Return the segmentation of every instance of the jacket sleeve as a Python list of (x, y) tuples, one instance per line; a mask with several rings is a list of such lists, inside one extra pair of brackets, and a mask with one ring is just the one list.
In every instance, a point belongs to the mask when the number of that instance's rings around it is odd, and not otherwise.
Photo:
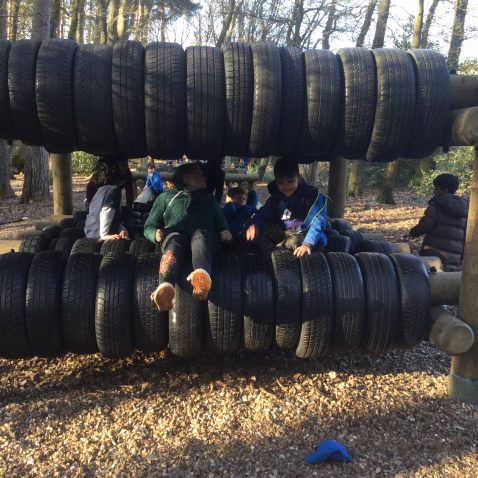
[(276, 222), (274, 216), (270, 199), (268, 199), (264, 205), (257, 211), (251, 223), (259, 228), (263, 227), (264, 223), (269, 222)]
[(436, 223), (438, 212), (436, 207), (432, 202), (426, 209), (423, 217), (419, 221), (419, 223), (410, 230), (410, 235), (412, 238), (427, 234), (433, 229)]
[(144, 237), (154, 243), (156, 243), (155, 235), (157, 229), (162, 229), (165, 227), (164, 218), (163, 216), (166, 209), (165, 195), (160, 195), (155, 201), (152, 209), (145, 223), (144, 230)]
[(213, 210), (213, 217), (214, 223), (216, 226), (218, 232), (228, 229), (228, 225), (221, 209), (217, 201), (211, 196), (212, 200), (211, 202), (211, 206)]
[(327, 200), (325, 196), (321, 195), (322, 202), (320, 214), (315, 217), (311, 223), (305, 236), (304, 243), (311, 244), (309, 245), (314, 246), (318, 243), (320, 243), (325, 246), (327, 245), (327, 239), (325, 234), (323, 231), (326, 226), (327, 222)]
[(224, 206), (223, 210), (223, 214), (225, 219), (228, 224), (229, 228), (230, 227), (235, 215), (237, 209), (235, 204), (233, 202), (229, 202)]
[(145, 185), (145, 187), (151, 188), (152, 184), (152, 180), (148, 173), (147, 173)]
[(156, 194), (162, 193), (163, 189), (163, 184), (159, 171), (155, 171), (154, 176), (153, 174), (153, 179), (151, 187)]

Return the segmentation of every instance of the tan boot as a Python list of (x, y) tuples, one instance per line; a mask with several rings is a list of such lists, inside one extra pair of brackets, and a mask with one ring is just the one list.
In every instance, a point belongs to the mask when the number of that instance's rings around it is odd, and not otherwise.
[(210, 291), (212, 283), (211, 277), (207, 271), (203, 269), (196, 269), (188, 276), (187, 280), (191, 281), (193, 289), (193, 296), (198, 300), (206, 300)]
[(173, 306), (173, 302), (175, 295), (175, 288), (171, 283), (167, 282), (162, 282), (151, 295), (151, 300), (156, 303), (156, 304), (160, 312), (172, 310)]

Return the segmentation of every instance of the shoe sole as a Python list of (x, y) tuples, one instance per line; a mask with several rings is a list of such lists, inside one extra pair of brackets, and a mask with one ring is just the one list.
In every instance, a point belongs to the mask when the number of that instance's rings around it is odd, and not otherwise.
[(173, 288), (169, 287), (164, 287), (158, 291), (154, 297), (154, 301), (160, 311), (165, 311), (173, 309), (173, 300), (175, 296), (175, 292)]
[(196, 299), (201, 300), (206, 300), (208, 296), (209, 292), (211, 288), (211, 281), (207, 274), (203, 272), (199, 271), (194, 273), (191, 279), (191, 283), (193, 287), (193, 295)]

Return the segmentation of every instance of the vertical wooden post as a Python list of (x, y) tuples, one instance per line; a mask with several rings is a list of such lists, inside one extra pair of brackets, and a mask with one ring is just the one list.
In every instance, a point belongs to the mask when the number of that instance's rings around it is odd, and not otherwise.
[[(478, 147), (475, 147), (475, 158), (466, 236), (464, 256), (464, 265), (460, 290), (458, 315), (463, 320), (468, 323), (473, 330), (475, 337), (478, 337)], [(449, 381), (449, 394), (453, 397), (469, 403), (478, 404), (478, 344), (476, 340), (470, 350), (465, 354), (452, 358), (452, 362)]]
[(337, 157), (329, 163), (328, 195), (330, 197), (331, 201), (328, 207), (328, 217), (341, 218), (344, 218), (345, 202), (345, 195), (347, 171), (347, 164), (345, 158)]
[(72, 176), (71, 154), (50, 154), (50, 164), (53, 182), (53, 199), (54, 215), (64, 215), (73, 214)]

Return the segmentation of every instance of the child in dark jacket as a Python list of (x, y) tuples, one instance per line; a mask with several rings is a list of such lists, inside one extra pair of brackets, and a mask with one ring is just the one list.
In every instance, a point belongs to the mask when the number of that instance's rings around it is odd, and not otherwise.
[(239, 236), (245, 229), (247, 223), (257, 211), (256, 208), (247, 205), (247, 194), (243, 188), (239, 187), (235, 187), (228, 190), (227, 195), (230, 200), (223, 208), (223, 213), (233, 237)]
[(253, 224), (247, 229), (246, 234), (247, 239), (254, 242), (260, 249), (266, 252), (271, 252), (280, 242), (285, 247), (293, 250), (295, 255), (299, 257), (311, 253), (313, 249), (322, 250), (327, 244), (327, 238), (324, 232), (327, 220), (326, 196), (319, 193), (316, 187), (307, 184), (299, 174), (298, 164), (291, 158), (285, 157), (278, 159), (274, 168), (275, 180), (267, 186), (271, 196), (253, 218)]
[(435, 192), (423, 216), (417, 225), (411, 229), (409, 234), (412, 238), (425, 235), (420, 252), (421, 256), (438, 256), (442, 260), (445, 271), (453, 271), (458, 269), (462, 261), (468, 213), (468, 201), (464, 198), (454, 195), (459, 185), (459, 178), (451, 174), (441, 174), (434, 179)]
[(193, 272), (188, 277), (193, 287), (193, 296), (199, 300), (206, 300), (212, 284), (211, 277), (212, 251), (219, 238), (223, 241), (230, 241), (232, 237), (217, 201), (207, 193), (204, 174), (201, 168), (196, 163), (187, 163), (177, 168), (173, 181), (176, 188), (164, 192), (158, 196), (145, 224), (144, 233), (146, 238), (155, 243), (160, 243), (163, 254), (160, 262), (159, 279), (159, 285), (150, 297), (161, 311), (172, 309), (175, 292), (174, 288), (181, 272), (182, 260), (189, 248), (192, 253)]

